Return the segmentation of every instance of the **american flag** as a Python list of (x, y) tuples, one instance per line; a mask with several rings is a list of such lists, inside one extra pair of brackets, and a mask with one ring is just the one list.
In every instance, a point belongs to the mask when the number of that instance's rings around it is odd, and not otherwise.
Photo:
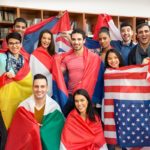
[(106, 142), (110, 144), (114, 144), (118, 143), (122, 147), (139, 147), (150, 146), (150, 81), (146, 80), (148, 73), (148, 65), (140, 65), (136, 66), (132, 66), (124, 67), (115, 70), (111, 69), (107, 69), (105, 73), (105, 82), (104, 80), (105, 88), (104, 113), (104, 133), (106, 138)]

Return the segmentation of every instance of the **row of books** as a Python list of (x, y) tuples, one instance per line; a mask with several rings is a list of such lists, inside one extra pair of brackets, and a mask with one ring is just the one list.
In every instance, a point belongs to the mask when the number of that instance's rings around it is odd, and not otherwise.
[(7, 34), (11, 31), (11, 28), (7, 28), (3, 27), (5, 28), (0, 28), (0, 39), (2, 39), (6, 38)]
[[(92, 38), (93, 37), (94, 29), (94, 25), (89, 23), (90, 22), (86, 22), (86, 26), (85, 31), (87, 36)], [(71, 28), (72, 30), (78, 27), (78, 25), (77, 21), (71, 21)]]
[(35, 18), (33, 19), (32, 19), (28, 20), (30, 19), (26, 20), (27, 22), (27, 26), (29, 27), (30, 26), (38, 23), (41, 22), (41, 18)]
[(0, 21), (14, 22), (15, 17), (15, 13), (14, 13), (11, 11), (6, 11), (0, 10)]

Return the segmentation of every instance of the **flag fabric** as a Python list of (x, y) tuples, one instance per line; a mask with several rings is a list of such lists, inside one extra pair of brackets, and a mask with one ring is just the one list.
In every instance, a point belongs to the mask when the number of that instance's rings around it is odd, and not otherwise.
[(129, 66), (120, 68), (115, 70), (111, 69), (107, 69), (105, 73), (104, 80), (105, 87), (104, 114), (104, 133), (106, 140), (107, 144), (114, 144), (118, 143), (122, 147), (145, 147), (150, 146), (150, 90), (150, 82), (146, 79), (149, 69), (149, 65), (137, 65), (135, 66)]
[(77, 111), (78, 110), (72, 110), (68, 116), (62, 132), (60, 150), (99, 150), (107, 150), (107, 148), (105, 140), (103, 133), (102, 125), (101, 125), (100, 121), (97, 116), (96, 118), (96, 122), (93, 122), (88, 119), (88, 117), (86, 121), (83, 120)]
[[(78, 89), (84, 88), (83, 89), (87, 90), (91, 98), (93, 103), (101, 103), (103, 97), (104, 91), (104, 82), (103, 78), (104, 72), (104, 65), (99, 56), (90, 51), (85, 47), (84, 46), (84, 50), (83, 57), (85, 66), (84, 69), (83, 75), (81, 81), (74, 87), (73, 92), (74, 92)], [(74, 52), (72, 49), (71, 51), (67, 52), (57, 56), (57, 57), (60, 57), (60, 61), (59, 63), (56, 61), (57, 64), (56, 65), (57, 70), (60, 70), (60, 65), (62, 60), (66, 57)], [(60, 75), (63, 76), (62, 72), (60, 71)], [(56, 59), (59, 60), (58, 58)]]
[[(4, 122), (7, 129), (9, 128), (12, 118), (17, 107), (19, 103), (31, 95), (32, 91), (32, 77), (28, 64), (27, 60), (24, 59), (24, 62), (25, 61), (23, 66), (18, 72), (14, 78), (9, 79), (4, 72), (0, 77), (0, 109), (2, 116)], [(0, 58), (0, 67), (1, 65), (0, 71), (1, 73), (5, 70), (1, 70), (3, 69), (2, 66), (5, 66), (6, 61), (1, 57)], [(4, 54), (2, 55), (0, 55), (1, 56), (6, 55)]]
[(98, 35), (100, 28), (105, 26), (109, 28), (110, 36), (112, 40), (120, 40), (122, 39), (120, 33), (118, 29), (115, 25), (113, 21), (112, 17), (107, 14), (100, 14), (98, 17), (94, 32), (94, 36), (93, 38), (94, 40), (98, 40)]
[(49, 55), (49, 54), (46, 49), (45, 49), (42, 47), (38, 47), (38, 48), (34, 50), (34, 51), (30, 56), (30, 66), (33, 77), (36, 74), (40, 74), (38, 73), (45, 75), (47, 77), (48, 83), (48, 95), (51, 96), (52, 96), (52, 73), (51, 75), (52, 69), (52, 64), (54, 60), (53, 56)]
[(58, 54), (59, 55), (55, 55), (52, 67), (52, 89), (53, 93), (52, 96), (55, 101), (57, 101), (57, 102), (60, 106), (62, 110), (64, 110), (64, 106), (65, 106), (68, 100), (68, 92), (64, 77), (60, 66), (62, 57), (65, 57), (66, 53), (64, 53), (60, 55)]
[(65, 52), (67, 52), (71, 50), (72, 48), (70, 41), (64, 37), (63, 37), (59, 34), (55, 34), (54, 37), (55, 41), (54, 39), (55, 43), (55, 47), (56, 53)]
[(45, 29), (51, 30), (50, 31), (54, 34), (56, 34), (63, 31), (67, 31), (70, 30), (70, 24), (69, 15), (67, 11), (65, 11), (64, 15), (61, 17), (60, 18), (56, 17), (51, 17), (47, 19), (46, 19), (43, 21), (28, 28), (27, 29), (25, 33), (23, 42), (23, 46), (28, 53), (32, 53), (33, 51), (37, 46), (38, 41), (40, 32)]
[[(33, 95), (27, 99), (20, 104), (16, 112), (14, 117), (10, 128), (8, 133), (8, 137), (5, 150), (27, 149), (34, 150), (58, 150), (60, 146), (60, 141), (61, 133), (64, 123), (64, 118), (62, 114), (59, 106), (54, 100), (47, 96), (46, 95), (46, 100), (44, 114), (43, 116), (41, 125), (39, 127), (39, 123), (35, 120), (34, 115), (34, 111), (35, 103)], [(20, 126), (20, 122), (22, 123)]]
[[(70, 42), (67, 38), (63, 37), (59, 34), (54, 34), (55, 47), (56, 53), (68, 52), (69, 51), (72, 49), (72, 46)], [(86, 47), (91, 51), (95, 53), (99, 54), (100, 50), (100, 46), (98, 41), (92, 39), (87, 37), (85, 41), (85, 45), (84, 43), (85, 47)]]
[(57, 56), (50, 56), (46, 50), (44, 48), (40, 47), (39, 47), (31, 54), (30, 61), (30, 67), (33, 75), (37, 74), (38, 73), (44, 74), (47, 78), (48, 82), (48, 95), (53, 97), (55, 101), (59, 104), (62, 109), (65, 105), (67, 101), (68, 97), (68, 95), (67, 90), (65, 85), (63, 76), (59, 75), (62, 74), (60, 68), (59, 69), (57, 62), (56, 64)]
[(85, 67), (84, 69), (83, 76), (80, 83), (74, 88), (74, 92), (75, 91), (78, 89), (85, 88), (83, 89), (87, 90), (91, 98), (93, 103), (101, 103), (103, 97), (104, 91), (103, 89), (104, 85), (103, 74), (104, 76), (104, 65), (102, 61), (99, 56), (90, 51), (86, 48), (84, 48), (84, 55), (83, 53)]
[(100, 53), (100, 45), (98, 41), (97, 40), (93, 40), (93, 39), (87, 37), (85, 42), (85, 46), (91, 51), (99, 55)]

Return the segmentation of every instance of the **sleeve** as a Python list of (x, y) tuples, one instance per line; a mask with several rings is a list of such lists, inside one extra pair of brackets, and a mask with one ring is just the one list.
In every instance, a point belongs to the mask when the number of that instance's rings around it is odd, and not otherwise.
[(6, 57), (4, 53), (0, 54), (0, 76), (6, 72)]
[(128, 65), (135, 65), (136, 63), (136, 58), (135, 54), (136, 48), (134, 47), (130, 52), (128, 58)]
[(66, 72), (67, 68), (65, 59), (63, 59), (61, 63), (61, 69), (63, 73)]

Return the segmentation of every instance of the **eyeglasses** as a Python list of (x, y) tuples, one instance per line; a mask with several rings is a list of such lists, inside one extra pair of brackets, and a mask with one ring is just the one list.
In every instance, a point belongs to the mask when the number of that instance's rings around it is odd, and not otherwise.
[(14, 42), (16, 43), (10, 42), (9, 41), (8, 45), (13, 46), (13, 45), (16, 46), (20, 45), (22, 43), (18, 42)]

